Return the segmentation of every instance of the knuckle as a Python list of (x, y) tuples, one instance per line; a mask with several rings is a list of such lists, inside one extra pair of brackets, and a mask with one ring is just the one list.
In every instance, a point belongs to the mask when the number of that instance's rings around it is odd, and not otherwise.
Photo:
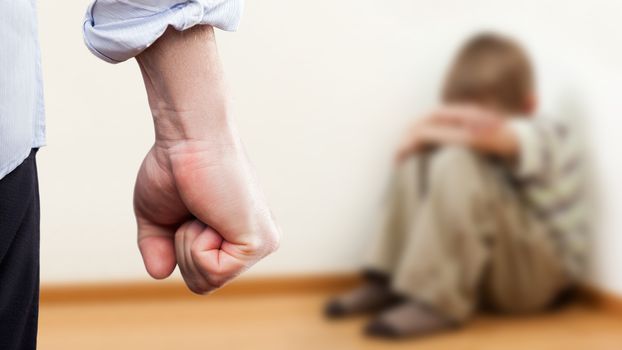
[(244, 245), (244, 249), (247, 255), (254, 255), (261, 251), (263, 249), (264, 245), (264, 241), (260, 235), (255, 235), (247, 240)]
[(280, 245), (281, 232), (280, 228), (277, 224), (273, 224), (273, 226), (266, 233), (265, 243), (267, 248), (268, 248), (268, 254), (272, 253), (279, 249)]
[(266, 241), (267, 251), (268, 255), (269, 254), (276, 252), (280, 247), (281, 242), (280, 241), (280, 234), (278, 231), (269, 235)]
[(200, 255), (203, 251), (203, 249), (195, 244), (192, 244), (190, 247), (190, 254), (192, 258), (195, 262), (198, 260), (199, 260)]
[(189, 290), (194, 293), (200, 295), (205, 293), (205, 287), (204, 285), (200, 283), (195, 283), (197, 282), (191, 279), (186, 279), (186, 284)]
[(214, 290), (215, 288), (210, 282), (206, 281), (202, 281), (192, 280), (187, 283), (188, 289), (191, 291), (195, 294), (200, 295), (205, 295)]
[(264, 231), (264, 233), (256, 235), (248, 240), (245, 244), (245, 251), (247, 255), (260, 256), (265, 256), (270, 254), (274, 252), (279, 248), (280, 244), (280, 236), (277, 229), (272, 230)]
[(212, 276), (209, 282), (213, 289), (217, 289), (223, 287), (226, 283), (228, 280), (229, 279), (223, 276)]
[(198, 295), (202, 295), (206, 293), (206, 289), (204, 288), (192, 285), (188, 285), (189, 290)]

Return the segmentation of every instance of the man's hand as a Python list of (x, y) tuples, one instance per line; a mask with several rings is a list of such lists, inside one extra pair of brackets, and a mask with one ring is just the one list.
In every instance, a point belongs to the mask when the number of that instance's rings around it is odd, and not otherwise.
[(177, 265), (191, 291), (202, 294), (219, 287), (278, 248), (279, 230), (273, 219), (235, 129), (228, 115), (228, 103), (212, 29), (204, 26), (181, 32), (170, 29), (154, 45), (139, 56), (138, 60), (145, 82), (156, 131), (156, 141), (144, 160), (137, 178), (134, 196), (134, 205), (138, 228), (138, 243), (147, 270), (151, 276), (158, 279), (168, 277)]
[(417, 153), (430, 146), (449, 145), (461, 145), (482, 152), (508, 158), (514, 157), (518, 151), (518, 142), (512, 130), (508, 127), (507, 118), (488, 109), (472, 105), (451, 105), (441, 107), (416, 121), (403, 137), (396, 153), (396, 162), (400, 162), (411, 154)]
[(155, 278), (165, 278), (172, 272), (177, 264), (189, 288), (196, 293), (204, 293), (222, 285), (276, 249), (278, 242), (278, 232), (244, 153), (236, 145), (219, 145), (206, 141), (202, 142), (183, 142), (167, 147), (156, 144), (147, 155), (139, 172), (135, 189), (135, 211), (138, 225), (139, 245), (148, 272)]

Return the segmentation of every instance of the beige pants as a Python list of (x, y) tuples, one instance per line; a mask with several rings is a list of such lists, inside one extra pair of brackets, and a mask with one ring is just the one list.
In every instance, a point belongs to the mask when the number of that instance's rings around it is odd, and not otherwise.
[(392, 277), (393, 289), (429, 305), (457, 321), (464, 321), (475, 311), (479, 301), (505, 312), (532, 312), (546, 307), (568, 283), (564, 270), (553, 241), (543, 225), (526, 209), (517, 192), (502, 173), (502, 167), (467, 149), (455, 147), (447, 147), (425, 156), (413, 157), (400, 166), (393, 179), (379, 234), (367, 263), (367, 267), (387, 273)]

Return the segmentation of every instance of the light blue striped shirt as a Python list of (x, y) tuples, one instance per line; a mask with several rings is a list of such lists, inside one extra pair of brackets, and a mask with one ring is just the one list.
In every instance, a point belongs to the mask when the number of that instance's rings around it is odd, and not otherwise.
[[(32, 148), (38, 148), (45, 145), (45, 116), (43, 104), (43, 92), (36, 12), (36, 0), (0, 0), (0, 179), (16, 168), (27, 156)], [(110, 63), (122, 62), (137, 55), (147, 48), (161, 36), (169, 25), (179, 30), (185, 30), (196, 25), (211, 25), (224, 30), (232, 31), (237, 29), (243, 9), (244, 0), (95, 0), (88, 8), (83, 24), (84, 38), (87, 46), (96, 56)]]
[(45, 144), (45, 133), (43, 99), (43, 94), (39, 48), (37, 35), (36, 6), (35, 0), (9, 0), (0, 2), (0, 178), (5, 176), (21, 163), (29, 155), (31, 148), (39, 148)]

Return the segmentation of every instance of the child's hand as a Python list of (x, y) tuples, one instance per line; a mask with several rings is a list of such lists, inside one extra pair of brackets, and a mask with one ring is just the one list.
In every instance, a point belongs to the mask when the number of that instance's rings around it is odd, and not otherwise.
[(415, 154), (431, 146), (446, 144), (466, 144), (470, 135), (468, 129), (478, 129), (486, 126), (484, 125), (478, 125), (488, 120), (476, 118), (477, 112), (474, 107), (468, 106), (454, 105), (456, 106), (442, 106), (432, 111), (415, 121), (409, 128), (399, 144), (396, 154), (396, 162), (398, 164), (410, 155)]
[(470, 133), (464, 127), (441, 122), (435, 119), (435, 115), (428, 115), (413, 124), (403, 138), (397, 150), (395, 160), (398, 165), (410, 155), (418, 153), (430, 147), (445, 144), (467, 144), (469, 141)]

